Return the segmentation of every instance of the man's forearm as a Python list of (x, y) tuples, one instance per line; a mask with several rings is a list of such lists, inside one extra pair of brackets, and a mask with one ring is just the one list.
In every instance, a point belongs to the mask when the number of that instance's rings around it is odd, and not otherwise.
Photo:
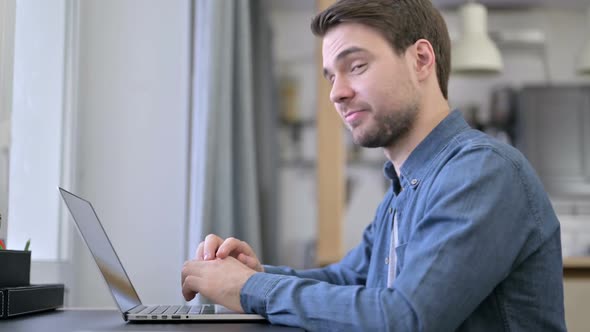
[(293, 276), (297, 277), (302, 278), (312, 279), (320, 281), (331, 282), (333, 278), (330, 275), (325, 269), (321, 268), (315, 269), (297, 270), (289, 267), (283, 266), (274, 266), (264, 265), (264, 272), (272, 274), (289, 276)]
[(363, 286), (339, 286), (314, 280), (282, 275), (274, 275), (266, 273), (257, 273), (248, 280), (241, 291), (241, 304), (245, 311), (261, 314), (274, 324), (278, 324), (303, 327), (308, 330), (358, 330), (381, 330), (385, 328), (393, 330), (414, 331), (419, 330), (420, 325), (416, 316), (410, 305), (399, 292), (385, 288), (367, 288)]
[(336, 285), (356, 285), (363, 284), (364, 282), (358, 272), (346, 267), (341, 264), (334, 264), (323, 268), (319, 268), (300, 270), (293, 269), (289, 267), (264, 265), (264, 272), (272, 274), (289, 276), (293, 276), (305, 279), (312, 279), (317, 281), (321, 281)]

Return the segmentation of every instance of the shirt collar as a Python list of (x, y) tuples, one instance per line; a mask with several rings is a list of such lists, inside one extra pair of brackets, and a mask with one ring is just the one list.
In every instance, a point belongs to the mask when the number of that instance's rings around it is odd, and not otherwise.
[(397, 183), (405, 188), (410, 187), (415, 188), (418, 186), (429, 167), (433, 157), (439, 154), (444, 149), (454, 136), (463, 131), (470, 128), (464, 119), (460, 110), (454, 110), (437, 125), (427, 136), (410, 154), (408, 158), (401, 167), (401, 177), (398, 176), (392, 163), (388, 160), (384, 166), (384, 173), (386, 177), (393, 181), (394, 185)]

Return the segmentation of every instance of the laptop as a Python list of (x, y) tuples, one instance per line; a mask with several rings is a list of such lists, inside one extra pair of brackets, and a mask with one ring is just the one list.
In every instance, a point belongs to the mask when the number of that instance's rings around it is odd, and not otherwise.
[(236, 320), (240, 321), (265, 320), (262, 316), (254, 314), (242, 314), (234, 312), (222, 306), (213, 304), (191, 305), (143, 305), (138, 295), (102, 226), (94, 209), (90, 202), (59, 187), (60, 193), (72, 216), (83, 238), (90, 250), (125, 320), (137, 322), (149, 322), (180, 321), (184, 322), (195, 321), (215, 321), (220, 320), (227, 321)]

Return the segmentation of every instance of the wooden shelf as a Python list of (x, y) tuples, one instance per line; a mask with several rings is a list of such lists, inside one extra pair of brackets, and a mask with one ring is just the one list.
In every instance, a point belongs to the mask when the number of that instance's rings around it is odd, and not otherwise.
[(590, 278), (590, 257), (567, 257), (563, 259), (563, 268), (564, 278)]
[(564, 268), (579, 268), (590, 269), (590, 256), (586, 257), (585, 256), (583, 257), (568, 257), (564, 258), (563, 262)]

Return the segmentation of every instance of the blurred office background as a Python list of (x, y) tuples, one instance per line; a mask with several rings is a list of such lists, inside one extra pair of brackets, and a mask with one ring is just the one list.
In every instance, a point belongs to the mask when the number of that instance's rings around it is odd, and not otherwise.
[[(308, 29), (312, 15), (331, 1), (313, 0), (155, 0), (91, 1), (69, 0), (0, 0), (0, 212), (3, 217), (0, 234), (10, 248), (19, 249), (31, 238), (33, 283), (65, 282), (68, 307), (111, 307), (115, 305), (57, 192), (59, 185), (91, 200), (143, 303), (181, 303), (180, 268), (206, 234), (234, 235), (251, 242), (265, 262), (302, 268), (328, 263), (355, 246), (386, 189), (381, 169), (384, 158), (380, 150), (357, 149), (341, 126), (320, 117), (332, 111), (318, 77), (320, 72), (317, 41)], [(584, 309), (590, 304), (590, 123), (590, 75), (583, 70), (586, 45), (590, 45), (590, 3), (586, 0), (485, 0), (488, 34), (500, 54), (502, 66), (498, 72), (452, 73), (449, 90), (451, 106), (462, 110), (472, 125), (522, 149), (544, 180), (562, 224), (563, 251), (569, 274), (565, 279), (568, 328), (582, 332), (590, 323)], [(468, 0), (433, 0), (442, 11), (455, 44), (466, 34), (461, 12)], [(338, 183), (321, 182), (334, 175)]]

